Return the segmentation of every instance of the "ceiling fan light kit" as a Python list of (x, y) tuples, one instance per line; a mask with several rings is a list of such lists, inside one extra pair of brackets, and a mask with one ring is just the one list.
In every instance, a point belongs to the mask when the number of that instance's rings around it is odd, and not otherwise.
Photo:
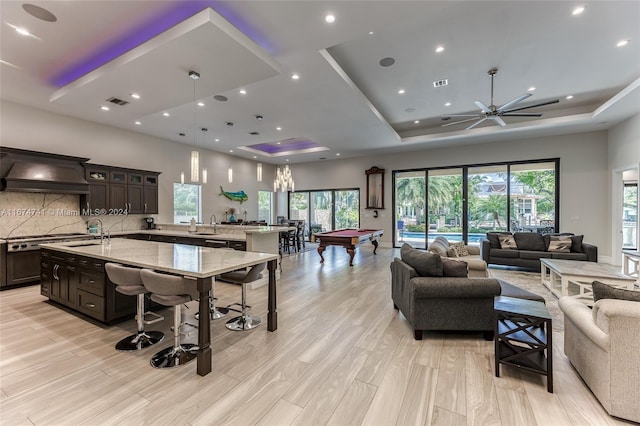
[(480, 101), (473, 102), (481, 111), (481, 113), (475, 114), (453, 114), (441, 117), (444, 120), (448, 120), (452, 117), (463, 118), (462, 120), (444, 124), (440, 127), (446, 127), (472, 121), (476, 121), (465, 129), (469, 130), (488, 120), (492, 121), (501, 127), (506, 126), (506, 122), (501, 118), (510, 116), (519, 117), (542, 117), (542, 113), (516, 113), (519, 111), (546, 105), (554, 104), (560, 101), (557, 99), (532, 105), (518, 107), (514, 107), (531, 96), (531, 93), (526, 93), (510, 101), (499, 107), (494, 104), (494, 78), (497, 73), (498, 69), (494, 67), (487, 72), (491, 79), (491, 95), (490, 106)]

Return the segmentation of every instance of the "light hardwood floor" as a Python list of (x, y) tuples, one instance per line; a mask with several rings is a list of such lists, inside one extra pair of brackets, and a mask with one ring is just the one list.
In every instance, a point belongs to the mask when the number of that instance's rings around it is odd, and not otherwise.
[[(50, 305), (39, 293), (38, 286), (0, 292), (0, 425), (251, 425), (359, 425), (595, 425), (627, 424), (607, 415), (564, 357), (562, 332), (554, 332), (554, 394), (546, 393), (546, 378), (503, 366), (500, 379), (493, 374), (493, 344), (482, 339), (481, 333), (425, 333), (424, 341), (415, 341), (406, 321), (391, 305), (389, 264), (399, 250), (380, 248), (374, 257), (370, 244), (358, 248), (353, 267), (349, 267), (347, 253), (341, 248), (330, 247), (325, 253), (326, 264), (320, 266), (317, 252), (311, 251), (284, 258), (278, 286), (278, 331), (268, 332), (265, 325), (249, 332), (230, 332), (224, 326), (226, 318), (212, 322), (213, 372), (203, 378), (196, 375), (194, 362), (177, 369), (157, 370), (148, 365), (151, 354), (170, 344), (170, 338), (139, 353), (118, 353), (113, 344), (136, 329), (133, 320), (111, 327), (97, 325)], [(266, 286), (247, 292), (254, 313), (266, 317)], [(240, 300), (240, 287), (220, 283), (215, 287), (221, 305)], [(166, 320), (148, 328), (161, 330), (170, 337), (171, 310), (163, 310)], [(189, 316), (197, 309), (192, 301)]]

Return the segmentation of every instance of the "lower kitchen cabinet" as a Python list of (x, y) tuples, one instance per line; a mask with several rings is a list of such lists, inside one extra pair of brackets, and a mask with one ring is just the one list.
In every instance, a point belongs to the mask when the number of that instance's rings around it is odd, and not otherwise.
[(111, 323), (121, 319), (131, 318), (136, 312), (136, 298), (116, 292), (114, 284), (108, 280), (104, 267), (104, 260), (87, 257), (68, 255), (53, 250), (41, 249), (41, 294), (47, 297), (52, 301), (65, 306), (104, 323)]

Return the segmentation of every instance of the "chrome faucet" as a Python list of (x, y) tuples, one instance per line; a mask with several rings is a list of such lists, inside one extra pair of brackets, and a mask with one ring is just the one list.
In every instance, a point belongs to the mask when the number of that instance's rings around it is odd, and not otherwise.
[(104, 242), (104, 238), (103, 223), (100, 218), (95, 217), (88, 219), (87, 226), (89, 226), (90, 225), (92, 221), (97, 221), (100, 227), (100, 236), (101, 244), (105, 243)]
[(217, 231), (217, 219), (215, 215), (216, 214), (212, 214), (210, 218), (210, 225), (212, 225), (214, 229), (213, 230), (215, 234)]

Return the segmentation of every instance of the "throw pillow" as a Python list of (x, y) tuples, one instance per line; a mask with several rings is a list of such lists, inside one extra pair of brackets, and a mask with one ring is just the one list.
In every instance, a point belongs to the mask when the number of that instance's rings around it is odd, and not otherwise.
[(545, 244), (545, 251), (549, 251), (549, 246), (551, 238), (551, 236), (572, 236), (575, 234), (571, 233), (552, 233), (550, 234), (544, 234), (543, 236), (543, 240)]
[(583, 235), (575, 235), (570, 237), (572, 242), (571, 248), (571, 252), (582, 253), (583, 251), (582, 252)]
[(640, 291), (629, 290), (625, 289), (617, 288), (607, 284), (597, 281), (593, 281), (592, 285), (593, 291), (593, 295), (594, 303), (601, 299), (615, 299), (628, 300), (633, 301), (640, 302)]
[(468, 277), (468, 266), (467, 262), (459, 260), (444, 258), (442, 260), (443, 272), (443, 276), (448, 277)]
[(514, 238), (512, 235), (499, 235), (499, 240), (501, 249), (516, 249), (518, 248)]
[(565, 253), (569, 253), (571, 250), (572, 241), (570, 236), (550, 236), (550, 240), (548, 250), (550, 252)]
[(453, 247), (449, 247), (447, 250), (447, 257), (458, 257), (458, 253), (456, 249)]
[(443, 270), (441, 257), (437, 254), (422, 251), (416, 249), (405, 243), (401, 248), (400, 252), (402, 261), (414, 268), (419, 276), (443, 276)]
[(453, 247), (457, 254), (457, 258), (458, 257), (470, 256), (469, 255), (468, 249), (464, 243), (465, 242), (456, 242), (452, 243), (449, 243), (449, 247)]
[(490, 248), (501, 248), (499, 237), (502, 235), (511, 235), (511, 233), (507, 232), (488, 232), (486, 235), (490, 243)]

